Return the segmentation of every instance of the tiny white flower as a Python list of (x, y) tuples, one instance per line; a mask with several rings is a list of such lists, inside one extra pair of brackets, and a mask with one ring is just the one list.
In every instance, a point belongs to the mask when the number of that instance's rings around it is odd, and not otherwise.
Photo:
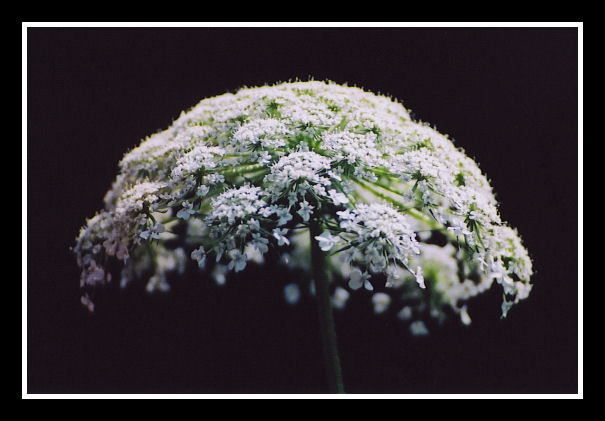
[(335, 308), (339, 309), (343, 309), (345, 307), (346, 303), (350, 296), (349, 292), (345, 289), (341, 287), (336, 287), (333, 294), (332, 299), (332, 304)]
[(467, 306), (465, 305), (460, 308), (460, 316), (461, 320), (464, 325), (470, 325), (471, 323), (471, 319), (467, 311)]
[(156, 274), (151, 277), (148, 282), (145, 289), (149, 292), (156, 292), (154, 291), (166, 292), (170, 290), (170, 285), (167, 281), (163, 273)]
[(237, 249), (232, 249), (234, 250), (230, 250), (228, 254), (231, 260), (228, 264), (228, 268), (237, 272), (241, 271), (245, 269), (247, 263), (247, 259), (246, 254)]
[(143, 231), (139, 234), (141, 238), (146, 239), (146, 240), (150, 238), (153, 239), (160, 239), (160, 234), (164, 232), (165, 228), (162, 224), (158, 223), (154, 225), (154, 226), (147, 230)]
[(407, 306), (404, 306), (399, 312), (397, 316), (399, 319), (403, 320), (407, 320), (411, 319), (412, 315), (412, 311), (411, 307)]
[(328, 193), (334, 204), (338, 205), (342, 204), (346, 204), (350, 201), (349, 200), (345, 194), (337, 191), (333, 189), (328, 191)]
[(401, 270), (398, 266), (394, 265), (390, 265), (386, 267), (385, 272), (387, 276), (386, 286), (389, 287), (393, 287), (400, 284)]
[(246, 257), (247, 261), (252, 261), (258, 264), (263, 264), (265, 260), (263, 255), (259, 249), (251, 243), (248, 243), (245, 248), (244, 254)]
[(199, 197), (204, 197), (209, 193), (210, 189), (210, 187), (206, 185), (200, 185), (197, 190), (195, 194)]
[(372, 295), (372, 303), (374, 307), (374, 312), (378, 314), (383, 313), (387, 310), (391, 302), (391, 298), (388, 294), (379, 292)]
[(351, 289), (356, 290), (362, 287), (362, 286), (366, 289), (372, 291), (373, 287), (369, 280), (370, 278), (370, 274), (366, 272), (362, 272), (359, 268), (355, 268), (351, 271), (350, 278), (348, 285)]
[(321, 235), (317, 236), (315, 236), (316, 241), (317, 240), (322, 251), (326, 252), (332, 249), (339, 239), (338, 236), (334, 236), (327, 231), (324, 231)]
[(289, 245), (290, 243), (289, 238), (285, 237), (286, 233), (287, 235), (288, 229), (284, 229), (276, 228), (273, 231), (273, 236), (277, 239), (278, 243), (278, 246)]
[(284, 296), (287, 303), (292, 305), (297, 303), (299, 301), (300, 297), (300, 290), (298, 285), (293, 283), (289, 284), (284, 287)]
[(421, 267), (419, 265), (415, 273), (416, 281), (420, 288), (425, 289), (426, 287), (424, 280), (423, 272)]
[(248, 244), (253, 247), (259, 251), (259, 253), (263, 254), (267, 252), (269, 250), (268, 246), (269, 240), (266, 238), (262, 237), (260, 233), (256, 233), (252, 234), (252, 241)]
[(278, 208), (274, 210), (276, 211), (275, 212), (278, 217), (277, 226), (283, 226), (293, 218), (292, 216), (287, 208)]
[(217, 264), (212, 272), (211, 276), (213, 278), (217, 285), (223, 285), (227, 282), (226, 281), (227, 266), (219, 264)]
[(198, 263), (199, 268), (203, 270), (205, 268), (206, 262), (206, 254), (205, 250), (203, 246), (200, 246), (200, 247), (192, 251), (191, 256), (192, 259), (197, 261)]
[(190, 216), (195, 214), (196, 212), (193, 208), (193, 207), (192, 203), (188, 202), (183, 202), (182, 207), (183, 205), (183, 208), (177, 212), (177, 217), (186, 220), (188, 220)]
[(308, 222), (312, 213), (312, 210), (315, 208), (311, 205), (309, 205), (309, 204), (306, 200), (300, 203), (300, 208), (297, 212), (302, 218), (304, 222)]
[(271, 156), (268, 151), (263, 151), (258, 154), (257, 162), (260, 164), (268, 164), (271, 160)]
[(425, 325), (423, 321), (419, 320), (411, 323), (409, 328), (411, 333), (415, 336), (425, 336), (429, 334), (429, 332)]

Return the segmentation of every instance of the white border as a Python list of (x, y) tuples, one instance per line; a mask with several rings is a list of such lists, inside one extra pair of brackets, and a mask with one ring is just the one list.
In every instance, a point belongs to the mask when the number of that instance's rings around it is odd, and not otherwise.
[(583, 240), (583, 158), (583, 24), (578, 25), (578, 292), (578, 390), (578, 395), (583, 398)]
[[(583, 22), (384, 22), (200, 22), (22, 22), (22, 399), (29, 399), (216, 399), (355, 399), (359, 398), (370, 399), (556, 399), (583, 399)], [(155, 27), (159, 28), (186, 27), (271, 27), (275, 28), (288, 27), (310, 28), (325, 27), (475, 27), (574, 27), (578, 28), (578, 394), (572, 394), (347, 394), (343, 395), (313, 394), (117, 394), (27, 394), (27, 211), (27, 31), (29, 27)]]
[(27, 395), (27, 263), (27, 178), (27, 27), (24, 23), (22, 26), (22, 397), (31, 397), (35, 395)]
[(255, 28), (264, 27), (282, 28), (287, 27), (303, 28), (336, 27), (340, 28), (347, 27), (418, 27), (476, 27), (480, 28), (488, 27), (573, 27), (582, 28), (583, 23), (579, 22), (22, 22), (25, 27), (65, 27), (69, 28), (78, 27), (163, 27), (167, 28), (180, 27), (251, 27)]

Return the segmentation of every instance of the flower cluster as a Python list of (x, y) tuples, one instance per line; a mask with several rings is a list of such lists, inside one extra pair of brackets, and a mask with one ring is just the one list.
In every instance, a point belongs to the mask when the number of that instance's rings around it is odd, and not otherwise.
[[(517, 233), (500, 219), (496, 201), (484, 173), (452, 141), (427, 125), (412, 120), (404, 107), (390, 98), (333, 83), (309, 81), (250, 88), (204, 100), (178, 118), (168, 129), (148, 137), (121, 159), (120, 172), (105, 198), (105, 208), (85, 223), (74, 248), (81, 271), (81, 286), (87, 292), (97, 284), (111, 281), (110, 259), (122, 263), (121, 282), (125, 286), (133, 279), (149, 275), (148, 290), (168, 290), (170, 273), (184, 271), (186, 257), (191, 256), (201, 270), (209, 270), (217, 283), (224, 283), (228, 272), (244, 270), (250, 262), (263, 262), (268, 251), (275, 250), (286, 265), (307, 268), (310, 243), (315, 242), (329, 257), (334, 307), (343, 308), (352, 290), (371, 291), (375, 313), (384, 313), (396, 305), (398, 318), (410, 321), (410, 330), (416, 334), (426, 334), (425, 317), (444, 318), (447, 312), (457, 313), (463, 323), (470, 323), (466, 302), (498, 282), (503, 288), (502, 315), (506, 315), (511, 306), (529, 295), (532, 265)], [(290, 283), (284, 293), (289, 303), (298, 300), (300, 288)], [(87, 294), (82, 301), (93, 307)]]

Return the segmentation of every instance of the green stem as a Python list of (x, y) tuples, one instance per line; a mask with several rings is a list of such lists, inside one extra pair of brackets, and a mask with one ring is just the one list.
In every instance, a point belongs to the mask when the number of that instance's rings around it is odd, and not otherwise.
[(310, 234), (312, 274), (315, 285), (319, 324), (324, 356), (330, 389), (330, 393), (345, 393), (343, 384), (342, 375), (336, 340), (336, 336), (328, 281), (326, 256), (320, 248), (318, 243), (315, 237), (321, 235), (321, 226), (317, 220), (310, 221)]
[(266, 169), (266, 165), (262, 164), (239, 164), (241, 165), (226, 167), (217, 171), (218, 172), (222, 172), (223, 175), (228, 176), (235, 176), (244, 174), (252, 172), (256, 172), (263, 169)]
[(405, 206), (398, 200), (379, 191), (373, 187), (378, 187), (396, 194), (394, 190), (389, 190), (384, 186), (370, 182), (365, 180), (353, 179), (354, 182), (371, 193), (393, 205), (403, 212), (432, 228), (430, 229), (438, 230), (451, 240), (456, 241), (456, 236), (449, 231), (435, 220), (414, 208)]

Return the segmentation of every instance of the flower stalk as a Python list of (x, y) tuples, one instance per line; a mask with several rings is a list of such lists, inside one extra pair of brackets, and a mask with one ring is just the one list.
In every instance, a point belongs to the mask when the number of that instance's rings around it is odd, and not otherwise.
[(323, 232), (319, 222), (316, 218), (310, 221), (310, 232), (312, 275), (315, 285), (317, 304), (317, 311), (325, 364), (331, 393), (345, 393), (342, 377), (342, 373), (336, 339), (336, 335), (327, 272), (327, 265), (326, 256), (319, 246), (318, 241), (314, 239)]

